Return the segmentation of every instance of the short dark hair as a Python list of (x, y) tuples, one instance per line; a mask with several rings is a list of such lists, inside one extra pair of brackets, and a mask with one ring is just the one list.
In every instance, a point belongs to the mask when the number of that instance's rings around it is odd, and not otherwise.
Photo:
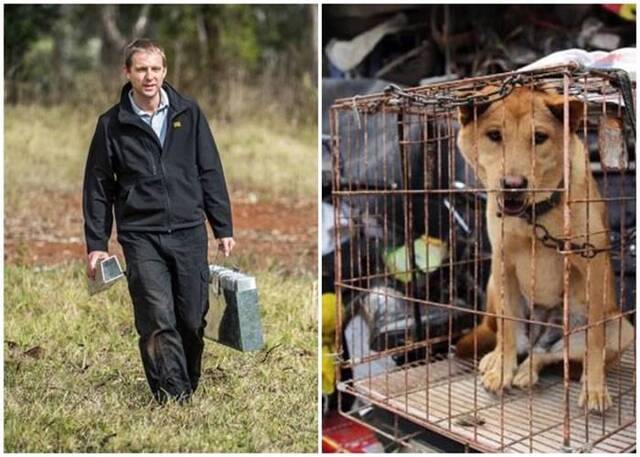
[(160, 54), (162, 58), (163, 62), (163, 66), (166, 67), (166, 58), (164, 50), (157, 42), (150, 39), (143, 38), (141, 39), (137, 39), (125, 46), (124, 51), (124, 64), (127, 69), (130, 69), (133, 55), (137, 52), (156, 52)]

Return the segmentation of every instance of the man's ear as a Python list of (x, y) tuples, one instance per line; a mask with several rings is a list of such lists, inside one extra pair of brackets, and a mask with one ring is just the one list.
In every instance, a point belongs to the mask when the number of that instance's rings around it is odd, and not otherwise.
[[(569, 127), (572, 132), (578, 129), (583, 119), (583, 103), (577, 99), (573, 98), (568, 98), (569, 122)], [(545, 102), (546, 105), (554, 116), (562, 123), (564, 123), (564, 96), (559, 94), (554, 94), (546, 97)]]
[[(474, 121), (474, 104), (468, 105), (463, 105), (458, 108), (458, 119), (461, 125), (464, 126), (470, 122)], [(476, 116), (478, 120), (482, 114), (489, 108), (491, 104), (490, 102), (486, 102), (481, 104), (475, 105)]]
[(129, 72), (125, 64), (124, 66), (123, 64), (122, 69), (122, 73), (124, 77), (128, 80), (129, 80)]

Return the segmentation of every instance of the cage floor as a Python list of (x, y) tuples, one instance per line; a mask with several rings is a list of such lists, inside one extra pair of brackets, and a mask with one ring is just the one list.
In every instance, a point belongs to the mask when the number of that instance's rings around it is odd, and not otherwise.
[[(554, 374), (542, 374), (530, 397), (527, 390), (512, 389), (501, 396), (491, 394), (485, 391), (471, 363), (453, 358), (435, 361), (429, 364), (416, 364), (353, 382), (342, 383), (339, 389), (349, 391), (372, 402), (385, 409), (403, 416), (430, 429), (466, 443), (471, 447), (486, 451), (527, 453), (532, 452), (567, 452), (563, 446), (564, 388), (562, 377)], [(570, 382), (570, 450), (588, 452), (628, 452), (635, 449), (635, 368), (632, 350), (624, 353), (619, 365), (608, 372), (607, 379), (612, 405), (604, 415), (592, 414), (584, 415), (584, 409), (577, 406), (581, 386), (579, 381)]]

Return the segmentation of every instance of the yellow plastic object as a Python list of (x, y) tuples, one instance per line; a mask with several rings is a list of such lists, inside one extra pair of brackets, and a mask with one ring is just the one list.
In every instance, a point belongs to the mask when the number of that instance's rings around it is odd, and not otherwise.
[[(447, 243), (437, 238), (429, 237), (423, 235), (414, 241), (414, 246), (417, 268), (423, 272), (433, 272), (442, 265), (447, 253)], [(384, 262), (389, 271), (393, 273), (395, 278), (407, 284), (411, 279), (411, 275), (408, 271), (413, 268), (408, 262), (409, 255), (407, 246), (389, 248), (384, 254)]]
[(322, 333), (323, 341), (332, 340), (335, 333), (336, 319), (337, 319), (336, 312), (336, 295), (333, 293), (326, 293), (322, 295)]
[(323, 345), (322, 350), (322, 390), (323, 394), (329, 395), (333, 393), (335, 389), (335, 365), (334, 358), (332, 354), (334, 351), (331, 350), (331, 347)]
[(636, 20), (636, 5), (635, 3), (632, 3), (628, 4), (623, 4), (620, 6), (619, 15), (623, 18), (627, 20), (632, 21)]

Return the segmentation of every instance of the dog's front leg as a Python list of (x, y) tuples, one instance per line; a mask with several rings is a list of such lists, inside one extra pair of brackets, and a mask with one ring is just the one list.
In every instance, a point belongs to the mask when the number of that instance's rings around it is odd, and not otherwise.
[[(605, 379), (605, 324), (593, 325), (610, 314), (610, 310), (615, 308), (615, 293), (609, 256), (607, 253), (601, 253), (591, 260), (591, 272), (587, 288), (589, 293), (588, 320), (589, 327), (587, 337), (587, 348), (582, 379), (582, 389), (579, 399), (579, 406), (588, 405), (589, 410), (604, 412), (609, 406), (611, 402)], [(587, 265), (586, 260), (581, 258), (575, 262), (579, 270), (586, 276)]]
[(494, 350), (483, 357), (480, 362), (479, 369), (482, 374), (482, 381), (485, 388), (490, 391), (495, 392), (511, 386), (515, 370), (517, 369), (517, 353), (515, 333), (516, 329), (516, 324), (513, 320), (500, 318), (501, 316), (512, 317), (516, 316), (515, 307), (518, 291), (514, 269), (507, 269), (503, 272), (497, 259), (494, 255), (492, 263), (492, 271), (489, 279), (487, 291), (488, 309), (496, 309), (497, 319), (496, 346)]

